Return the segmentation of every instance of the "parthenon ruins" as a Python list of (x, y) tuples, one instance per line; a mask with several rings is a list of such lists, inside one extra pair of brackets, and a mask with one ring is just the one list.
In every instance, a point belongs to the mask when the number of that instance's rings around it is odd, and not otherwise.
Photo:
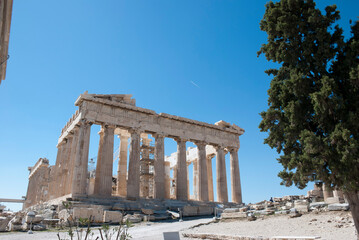
[[(32, 206), (57, 199), (111, 199), (115, 201), (123, 199), (127, 201), (143, 199), (157, 199), (161, 200), (170, 199), (184, 201), (215, 202), (212, 172), (212, 158), (216, 155), (216, 184), (217, 202), (225, 203), (232, 202), (238, 204), (242, 203), (242, 199), (238, 157), (239, 137), (244, 133), (243, 129), (235, 125), (222, 121), (212, 124), (193, 120), (164, 113), (157, 113), (151, 110), (137, 107), (131, 95), (123, 94), (113, 94), (105, 95), (85, 93), (79, 96), (75, 103), (79, 108), (62, 130), (57, 145), (58, 150), (55, 166), (50, 166), (48, 160), (41, 158), (30, 170), (28, 190), (24, 208)], [(96, 168), (93, 172), (89, 171), (89, 149), (91, 125), (97, 124), (101, 126)], [(177, 143), (177, 151), (166, 158), (164, 150), (164, 141), (165, 137), (174, 139)], [(228, 200), (225, 154), (230, 153), (230, 172), (232, 199)], [(113, 175), (114, 151), (114, 138), (116, 134), (120, 139), (120, 145), (118, 149), (118, 163), (117, 176)], [(189, 182), (188, 168), (189, 164), (193, 164), (193, 196), (189, 194)], [(186, 149), (186, 142), (192, 142), (198, 147)]]

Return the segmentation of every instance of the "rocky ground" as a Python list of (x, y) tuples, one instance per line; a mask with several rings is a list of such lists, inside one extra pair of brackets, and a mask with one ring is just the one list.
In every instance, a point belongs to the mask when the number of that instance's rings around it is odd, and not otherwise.
[(327, 211), (329, 212), (312, 213), (303, 214), (301, 217), (292, 218), (288, 215), (273, 215), (260, 217), (253, 221), (248, 221), (246, 218), (233, 220), (222, 220), (214, 224), (214, 222), (196, 227), (187, 229), (181, 232), (183, 234), (194, 234), (194, 236), (198, 236), (205, 234), (218, 235), (218, 239), (222, 239), (226, 236), (259, 237), (270, 238), (276, 236), (317, 236), (322, 237), (319, 239), (334, 240), (353, 240), (357, 239), (354, 224), (350, 212), (346, 211)]

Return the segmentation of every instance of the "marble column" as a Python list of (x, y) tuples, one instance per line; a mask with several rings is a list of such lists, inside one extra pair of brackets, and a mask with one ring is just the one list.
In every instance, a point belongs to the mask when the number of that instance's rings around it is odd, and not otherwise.
[(166, 199), (170, 199), (171, 197), (171, 185), (170, 168), (170, 163), (169, 161), (165, 161), (165, 197)]
[(64, 178), (65, 164), (67, 156), (68, 146), (68, 141), (69, 143), (68, 137), (64, 139), (62, 144), (60, 157), (59, 164), (57, 167), (57, 172), (55, 186), (56, 184), (55, 196), (57, 197), (61, 197), (63, 193), (64, 183)]
[(155, 150), (154, 155), (155, 159), (154, 164), (154, 174), (155, 172), (154, 179), (154, 198), (159, 199), (164, 199), (166, 195), (165, 192), (165, 173), (164, 152), (164, 136), (159, 134), (155, 134), (157, 135), (154, 135), (155, 139)]
[(230, 152), (230, 163), (231, 181), (232, 201), (232, 202), (239, 203), (239, 204), (242, 203), (242, 197), (241, 188), (240, 175), (238, 157), (238, 149), (233, 148), (229, 150)]
[(139, 198), (140, 190), (140, 134), (137, 130), (132, 130), (130, 131), (131, 135), (130, 153), (129, 160), (128, 178), (127, 183), (127, 198), (130, 199), (137, 199)]
[(67, 142), (65, 146), (63, 165), (62, 176), (61, 184), (62, 182), (61, 192), (61, 196), (66, 195), (67, 193), (67, 187), (69, 184), (68, 179), (70, 167), (71, 157), (73, 137), (73, 133), (69, 133)]
[(214, 195), (213, 186), (213, 182), (212, 165), (212, 161), (213, 155), (209, 155), (208, 157), (207, 155), (207, 171), (208, 185), (208, 189), (209, 201), (214, 201)]
[(206, 144), (201, 142), (202, 143), (196, 143), (198, 150), (198, 197), (200, 201), (208, 201), (209, 197), (208, 192), (208, 181), (207, 168), (206, 149)]
[(71, 152), (69, 158), (69, 168), (68, 177), (67, 181), (65, 194), (70, 194), (71, 192), (72, 184), (74, 169), (76, 153), (76, 149), (78, 141), (78, 136), (79, 130), (78, 132), (78, 127), (76, 127), (72, 130), (73, 134), (73, 135), (71, 147)]
[(220, 202), (228, 202), (228, 194), (227, 185), (226, 170), (225, 161), (224, 148), (220, 146), (216, 147), (217, 152), (216, 155), (216, 165), (217, 185), (217, 201)]
[(79, 134), (78, 141), (76, 149), (76, 153), (73, 172), (74, 170), (72, 185), (72, 191), (71, 189), (72, 196), (83, 196), (87, 195), (87, 185), (88, 165), (88, 161), (89, 145), (90, 139), (91, 123), (84, 120), (81, 120), (79, 128)]
[(62, 142), (57, 145), (57, 153), (55, 165), (52, 169), (53, 172), (51, 174), (52, 178), (51, 180), (49, 194), (49, 198), (50, 200), (55, 198), (57, 197), (58, 181), (59, 167), (61, 163), (61, 154), (62, 156), (64, 142)]
[(323, 183), (323, 193), (324, 201), (327, 201), (328, 198), (333, 197), (333, 189), (330, 188), (330, 186), (329, 188), (327, 184)]
[(96, 173), (94, 191), (94, 195), (98, 195), (102, 197), (110, 197), (112, 194), (112, 189), (113, 155), (114, 133), (115, 126), (102, 125), (100, 133), (100, 140), (97, 159)]
[(198, 195), (198, 159), (197, 159), (193, 161), (193, 199), (195, 200), (199, 200)]
[(176, 182), (176, 199), (179, 200), (188, 200), (187, 189), (187, 175), (186, 152), (186, 141), (182, 139), (176, 139), (177, 143), (177, 165), (176, 172), (177, 170), (176, 177), (177, 177)]
[[(188, 195), (190, 199), (191, 194), (190, 196), (190, 187), (189, 174), (187, 174), (187, 197)], [(189, 162), (188, 161), (186, 165), (187, 167), (187, 173), (189, 173), (189, 167), (191, 163)]]
[(128, 142), (128, 136), (120, 135), (120, 148), (118, 165), (117, 178), (117, 194), (120, 196), (125, 197), (127, 193), (127, 162)]

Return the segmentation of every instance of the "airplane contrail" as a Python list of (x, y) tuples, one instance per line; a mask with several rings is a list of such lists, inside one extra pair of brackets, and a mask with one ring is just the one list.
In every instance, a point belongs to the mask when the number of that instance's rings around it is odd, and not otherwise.
[(190, 82), (190, 83), (199, 88), (200, 88), (199, 85), (198, 86), (195, 82), (191, 81)]

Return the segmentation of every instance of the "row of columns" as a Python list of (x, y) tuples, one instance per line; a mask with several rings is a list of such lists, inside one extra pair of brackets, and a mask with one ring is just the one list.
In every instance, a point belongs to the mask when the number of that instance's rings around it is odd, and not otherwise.
[[(60, 181), (60, 191), (53, 195), (56, 197), (70, 193), (74, 196), (87, 196), (87, 188), (88, 158), (91, 123), (83, 120), (79, 124), (63, 143), (58, 144), (58, 153), (55, 172), (55, 178)], [(117, 185), (117, 193), (121, 196), (125, 196), (129, 199), (137, 199), (140, 195), (140, 131), (136, 129), (132, 129), (128, 131), (131, 135), (129, 154), (128, 173), (127, 175), (127, 158), (128, 136), (120, 136), (120, 149), (118, 166)], [(111, 196), (112, 190), (113, 152), (114, 134), (115, 126), (102, 125), (100, 133), (100, 139), (97, 162), (94, 194), (105, 197)], [(198, 200), (203, 201), (214, 201), (211, 157), (207, 159), (206, 152), (206, 144), (203, 142), (196, 142), (198, 149), (198, 161), (196, 165), (198, 173)], [(170, 185), (166, 184), (169, 173), (166, 173), (164, 151), (164, 135), (158, 134), (154, 134), (155, 141), (154, 184), (154, 198), (160, 199), (169, 198), (170, 194)], [(175, 174), (176, 178), (176, 191), (175, 195), (178, 200), (188, 200), (188, 196), (186, 150), (186, 140), (177, 138), (177, 165)], [(217, 186), (218, 202), (228, 202), (227, 184), (224, 148), (218, 145), (216, 154)], [(230, 153), (230, 162), (232, 190), (232, 202), (242, 203), (237, 149), (229, 149)]]

